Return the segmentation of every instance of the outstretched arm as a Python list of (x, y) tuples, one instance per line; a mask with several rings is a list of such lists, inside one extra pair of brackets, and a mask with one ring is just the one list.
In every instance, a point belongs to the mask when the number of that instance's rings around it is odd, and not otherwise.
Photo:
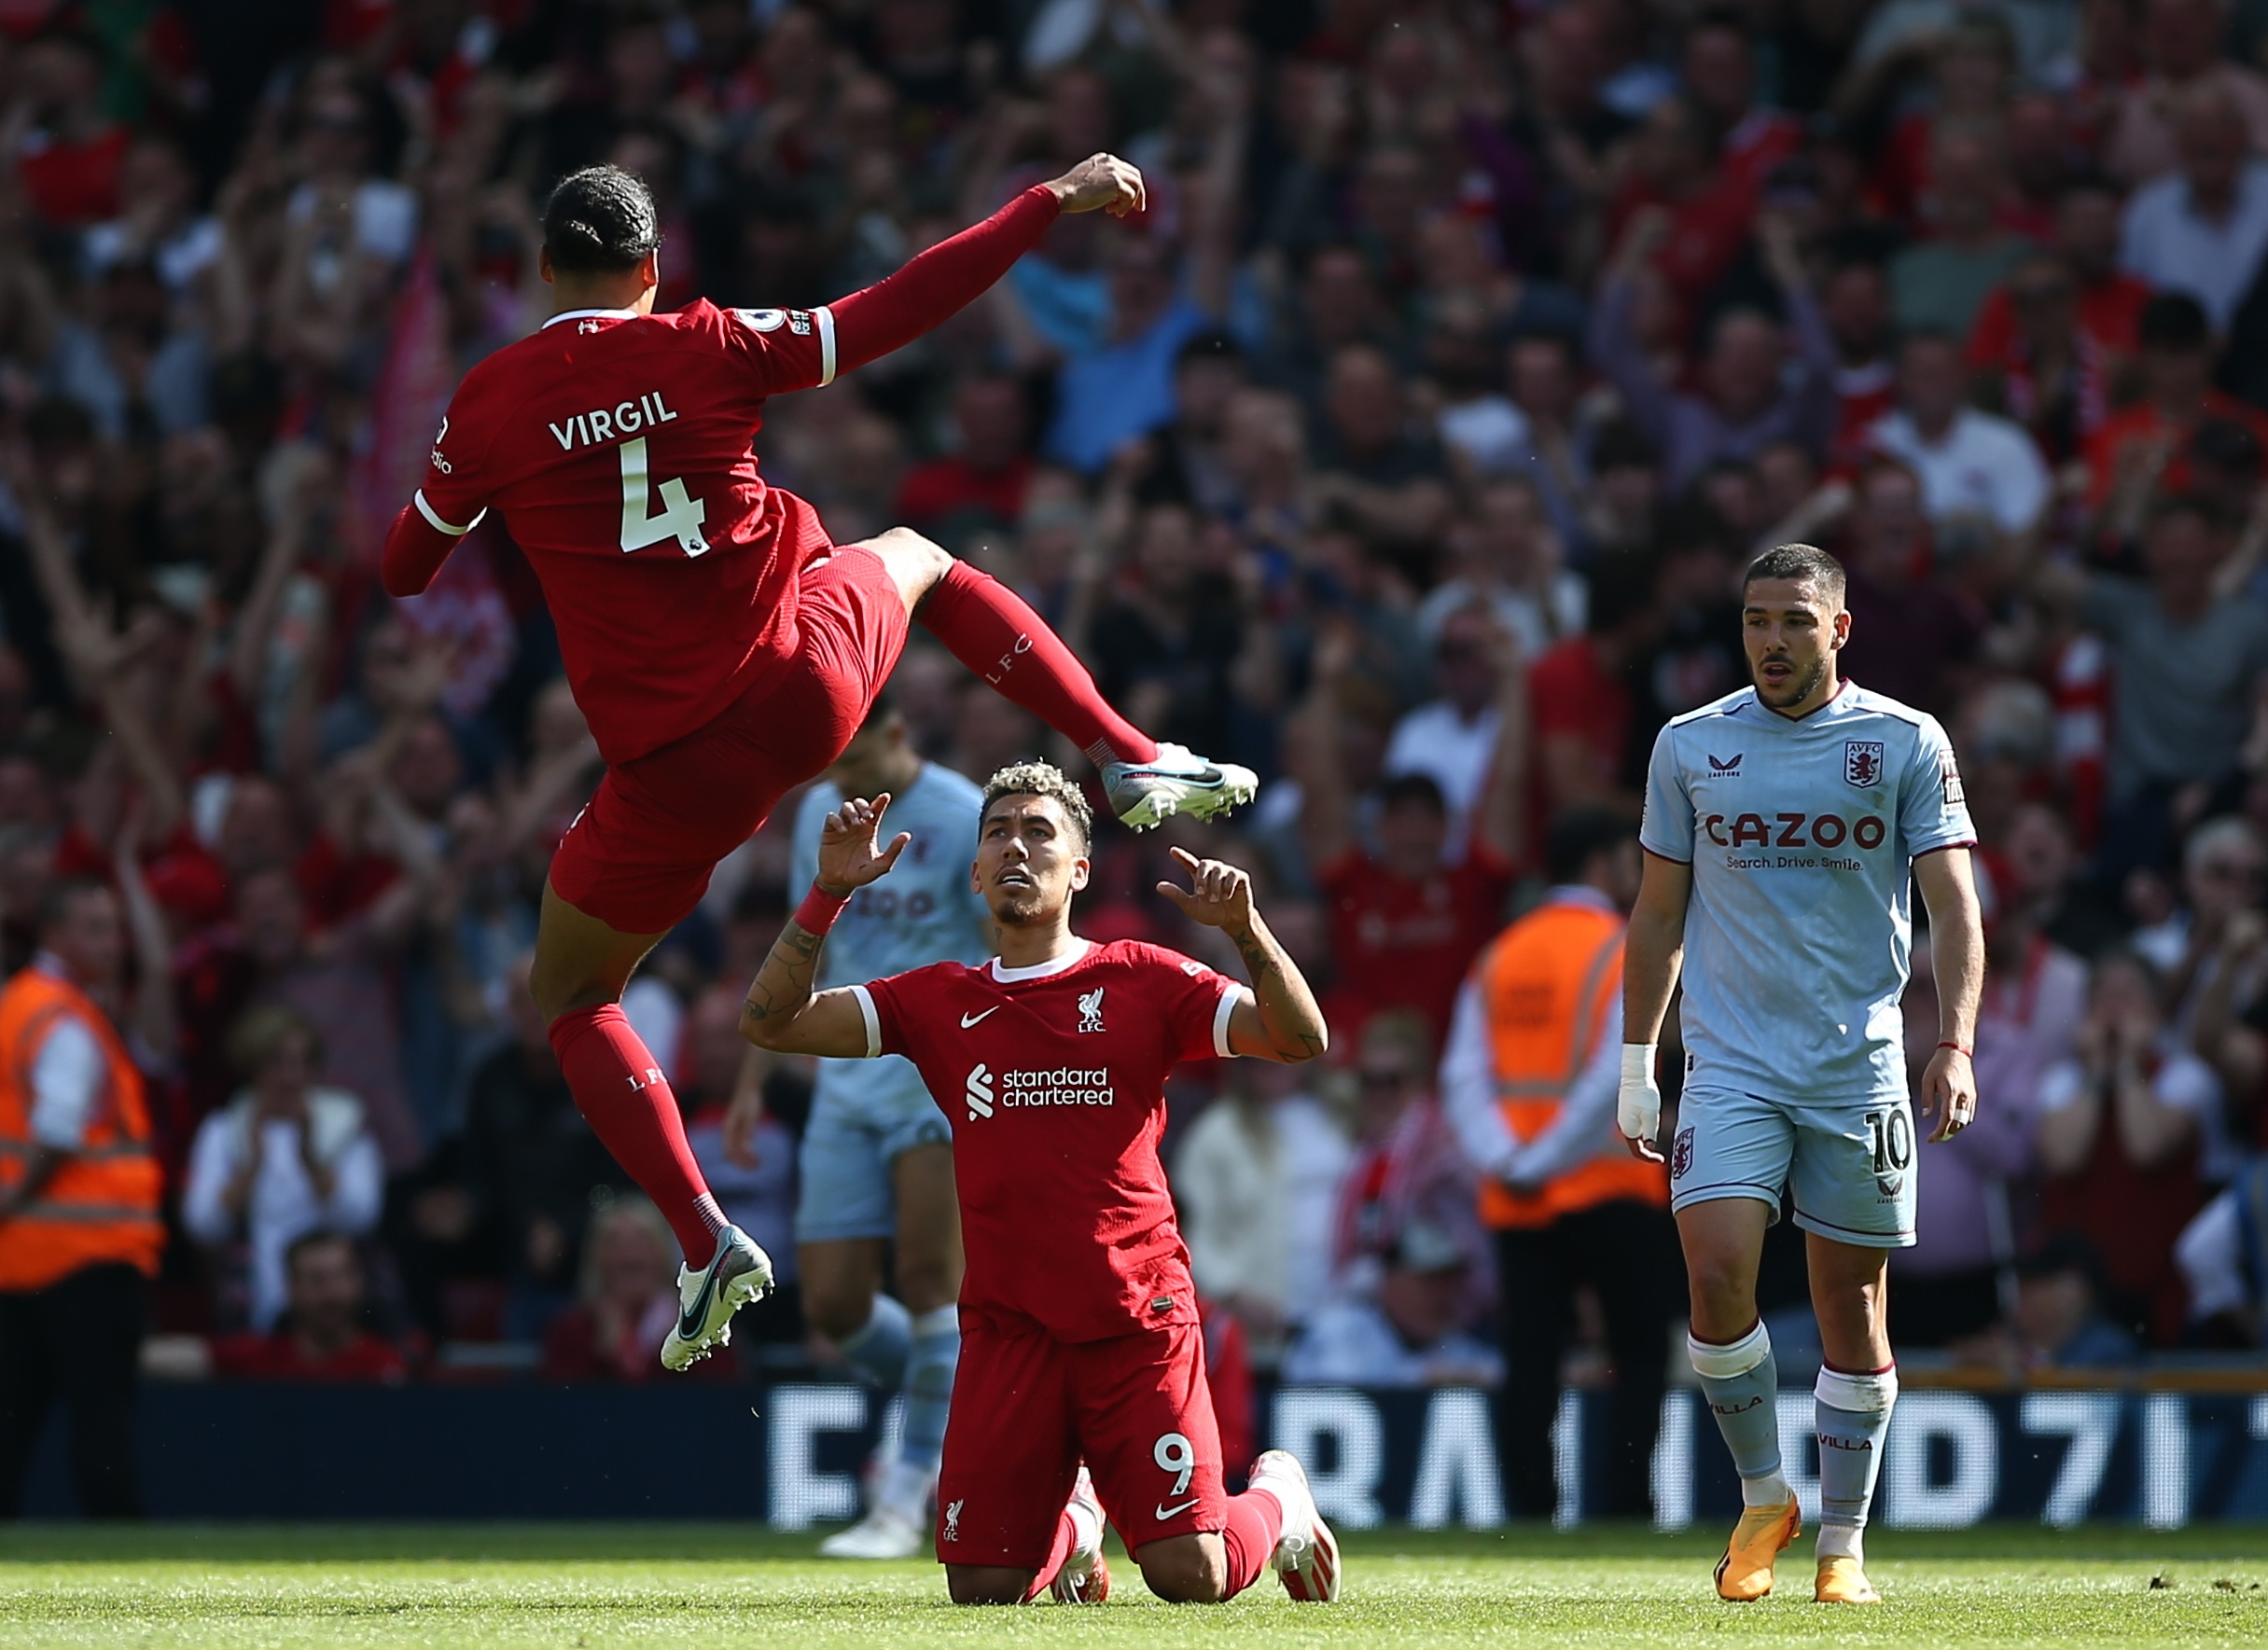
[(876, 851), (877, 831), (890, 799), (886, 792), (870, 802), (853, 797), (827, 816), (821, 834), (818, 875), (811, 894), (775, 942), (747, 991), (741, 1019), (741, 1033), (749, 1043), (772, 1051), (849, 1059), (867, 1058), (877, 1052), (869, 1034), (867, 1011), (855, 989), (842, 988), (813, 994), (813, 980), (827, 930), (855, 891), (888, 873), (911, 838), (901, 832), (885, 850)]
[(1308, 983), (1259, 916), (1252, 901), (1250, 877), (1242, 869), (1219, 861), (1201, 861), (1177, 846), (1170, 851), (1191, 877), (1190, 891), (1162, 880), (1157, 888), (1195, 922), (1222, 930), (1238, 949), (1251, 976), (1253, 996), (1239, 1001), (1230, 1014), (1227, 1043), (1234, 1054), (1295, 1064), (1317, 1058), (1328, 1049), (1328, 1028)]
[(1147, 204), (1140, 171), (1113, 156), (1097, 154), (1051, 183), (1031, 187), (982, 222), (923, 251), (883, 281), (829, 305), (835, 330), (838, 372), (849, 371), (907, 345), (937, 326), (990, 288), (1041, 238), (1059, 214), (1103, 210), (1122, 217)]

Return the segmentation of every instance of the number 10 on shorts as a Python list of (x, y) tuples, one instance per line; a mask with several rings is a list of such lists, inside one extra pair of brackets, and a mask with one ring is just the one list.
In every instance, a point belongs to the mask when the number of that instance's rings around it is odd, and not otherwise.
[(1913, 1124), (1903, 1108), (1887, 1112), (1867, 1112), (1864, 1116), (1873, 1172), (1879, 1176), (1903, 1172), (1911, 1164), (1913, 1154)]

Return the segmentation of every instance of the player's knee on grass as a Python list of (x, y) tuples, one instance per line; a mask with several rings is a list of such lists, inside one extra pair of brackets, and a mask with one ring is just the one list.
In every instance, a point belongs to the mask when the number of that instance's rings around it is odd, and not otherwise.
[(1161, 1539), (1146, 1545), (1134, 1555), (1150, 1592), (1168, 1602), (1209, 1603), (1221, 1601), (1228, 1593), (1228, 1566), (1225, 1541), (1217, 1534), (1197, 1533)]
[(946, 1570), (950, 1599), (958, 1605), (1011, 1605), (1023, 1602), (1031, 1589), (1036, 1572), (999, 1567), (948, 1565)]

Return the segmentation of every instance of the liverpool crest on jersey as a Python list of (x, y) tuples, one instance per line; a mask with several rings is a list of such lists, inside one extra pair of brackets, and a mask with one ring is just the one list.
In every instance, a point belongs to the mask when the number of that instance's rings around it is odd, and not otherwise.
[(1855, 787), (1870, 788), (1880, 784), (1885, 766), (1885, 744), (1881, 742), (1845, 742), (1845, 781)]

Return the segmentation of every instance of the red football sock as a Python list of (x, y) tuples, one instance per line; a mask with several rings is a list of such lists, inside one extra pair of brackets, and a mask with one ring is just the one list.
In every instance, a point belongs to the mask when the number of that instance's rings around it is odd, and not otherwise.
[(678, 1105), (656, 1061), (616, 1004), (570, 1010), (550, 1023), (550, 1038), (577, 1107), (604, 1144), (667, 1218), (690, 1266), (705, 1266), (717, 1250), (717, 1236), (729, 1224), (707, 1187), (687, 1141)]
[(1023, 1597), (1023, 1602), (1030, 1602), (1045, 1592), (1075, 1547), (1077, 1541), (1077, 1528), (1067, 1507), (1060, 1513), (1048, 1559), (1035, 1574), (1034, 1579)]
[(1236, 1596), (1266, 1574), (1281, 1533), (1283, 1511), (1275, 1497), (1263, 1490), (1247, 1491), (1228, 1500), (1227, 1522), (1223, 1533), (1227, 1558), (1229, 1597)]
[(1123, 719), (1106, 702), (1086, 668), (1026, 603), (986, 573), (957, 560), (916, 612), (917, 620), (943, 642), (953, 656), (1007, 698), (1035, 714), (1096, 761), (1148, 762), (1157, 757), (1158, 744)]

